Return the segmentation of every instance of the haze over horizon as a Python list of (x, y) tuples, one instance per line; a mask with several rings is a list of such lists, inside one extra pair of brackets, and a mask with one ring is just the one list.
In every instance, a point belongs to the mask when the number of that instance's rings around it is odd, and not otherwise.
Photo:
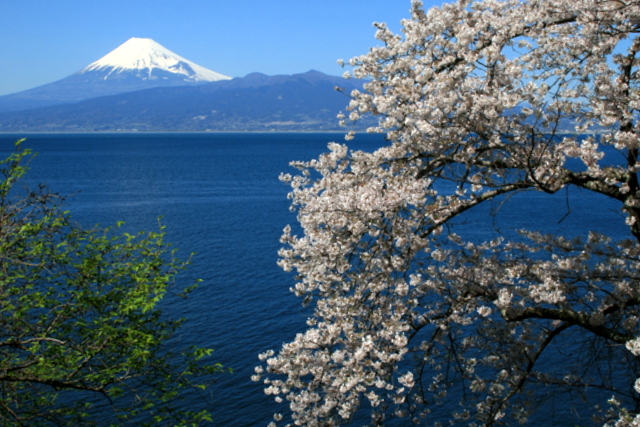
[[(67, 77), (108, 53), (132, 37), (151, 38), (176, 53), (206, 68), (231, 77), (242, 77), (253, 72), (268, 74), (295, 74), (313, 69), (332, 75), (341, 75), (343, 70), (335, 61), (363, 54), (380, 43), (374, 36), (373, 22), (386, 22), (395, 33), (401, 30), (400, 20), (410, 17), (411, 0), (329, 0), (322, 2), (301, 2), (290, 0), (275, 0), (270, 2), (198, 0), (188, 2), (137, 0), (101, 2), (32, 0), (21, 2), (2, 0), (0, 24), (0, 95), (23, 91)], [(424, 2), (427, 9), (442, 4), (440, 0), (429, 0)]]

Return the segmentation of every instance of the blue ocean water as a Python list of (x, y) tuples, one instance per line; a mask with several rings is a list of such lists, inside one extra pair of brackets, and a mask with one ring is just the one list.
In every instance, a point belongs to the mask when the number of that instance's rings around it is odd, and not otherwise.
[[(281, 271), (276, 264), (280, 235), (285, 225), (296, 221), (289, 209), (288, 187), (278, 181), (278, 174), (292, 170), (288, 165), (291, 160), (310, 160), (325, 151), (328, 141), (343, 141), (343, 134), (274, 134), (231, 133), (227, 134), (52, 134), (28, 135), (24, 146), (38, 152), (25, 181), (31, 184), (44, 183), (52, 190), (68, 197), (65, 205), (75, 220), (88, 227), (98, 223), (105, 227), (124, 220), (126, 231), (157, 230), (159, 216), (167, 232), (167, 238), (178, 250), (178, 256), (186, 258), (194, 251), (193, 263), (181, 278), (186, 284), (197, 278), (204, 280), (187, 300), (173, 299), (167, 309), (169, 314), (187, 319), (179, 340), (215, 349), (215, 360), (235, 369), (233, 374), (221, 376), (205, 398), (189, 400), (197, 409), (206, 406), (213, 414), (216, 426), (255, 426), (268, 424), (273, 413), (285, 409), (263, 393), (262, 386), (250, 380), (259, 353), (268, 349), (277, 349), (305, 328), (306, 311), (289, 289), (295, 281), (292, 276)], [(596, 198), (573, 197), (563, 192), (552, 197), (538, 193), (528, 193), (492, 207), (509, 219), (507, 230), (539, 224), (551, 227), (550, 231), (571, 234), (584, 229), (625, 232), (623, 221), (610, 221), (615, 206), (594, 210), (593, 205), (607, 202)], [(483, 239), (496, 233), (496, 223), (490, 215), (467, 217), (478, 237)], [(382, 136), (359, 135), (349, 146), (353, 148), (371, 150), (383, 144)], [(5, 157), (12, 151), (15, 140), (25, 135), (0, 135), (0, 156)], [(570, 209), (569, 220), (560, 221)]]
[[(31, 185), (44, 183), (53, 191), (68, 197), (65, 204), (75, 220), (88, 227), (98, 224), (108, 226), (124, 220), (126, 231), (157, 230), (159, 216), (167, 232), (166, 240), (174, 244), (179, 257), (186, 258), (193, 252), (192, 264), (181, 278), (188, 285), (196, 278), (203, 279), (198, 289), (185, 300), (175, 299), (167, 309), (170, 315), (187, 318), (180, 340), (215, 349), (214, 359), (235, 370), (233, 374), (220, 376), (206, 400), (190, 400), (192, 404), (206, 405), (213, 415), (216, 426), (249, 426), (266, 425), (280, 408), (263, 391), (261, 385), (250, 380), (259, 352), (278, 347), (304, 329), (305, 319), (300, 302), (289, 290), (295, 281), (276, 265), (280, 234), (285, 225), (295, 222), (295, 216), (289, 210), (288, 187), (277, 179), (281, 172), (293, 171), (288, 165), (291, 160), (310, 160), (326, 150), (328, 141), (343, 141), (343, 134), (64, 134), (28, 135), (23, 145), (37, 152), (25, 181)], [(3, 159), (12, 151), (15, 140), (25, 135), (0, 135), (0, 155)], [(381, 137), (364, 136), (354, 145), (363, 149), (373, 149), (382, 143)]]

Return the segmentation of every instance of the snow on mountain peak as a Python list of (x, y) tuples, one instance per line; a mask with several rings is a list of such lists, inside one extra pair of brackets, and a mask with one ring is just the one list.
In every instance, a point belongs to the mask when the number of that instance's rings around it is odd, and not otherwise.
[(145, 70), (151, 78), (155, 68), (170, 73), (184, 75), (186, 80), (196, 82), (200, 81), (204, 82), (230, 79), (230, 77), (220, 74), (198, 65), (172, 52), (150, 38), (131, 38), (116, 49), (81, 70), (80, 74), (92, 71), (108, 71), (106, 79), (113, 73), (138, 70), (139, 71)]

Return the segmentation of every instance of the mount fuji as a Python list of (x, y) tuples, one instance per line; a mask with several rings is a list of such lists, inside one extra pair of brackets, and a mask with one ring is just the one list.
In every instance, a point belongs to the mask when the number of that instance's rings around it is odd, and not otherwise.
[[(327, 131), (342, 130), (335, 116), (348, 105), (352, 90), (363, 90), (363, 81), (348, 80), (312, 70), (301, 74), (268, 76), (260, 73), (253, 73), (241, 78), (231, 78), (198, 65), (172, 52), (151, 39), (132, 38), (111, 52), (72, 75), (58, 81), (18, 93), (0, 96), (0, 133), (49, 132), (105, 132), (186, 131), (195, 132), (218, 131)], [(366, 127), (372, 125), (361, 118), (356, 126)]]
[(98, 97), (158, 87), (199, 85), (216, 81), (227, 80), (231, 78), (196, 64), (182, 57), (149, 38), (131, 38), (111, 52), (74, 74), (55, 82), (13, 94), (0, 96), (0, 111), (15, 111), (76, 102)]
[(209, 82), (221, 80), (229, 80), (230, 77), (212, 71), (196, 64), (174, 53), (151, 39), (145, 38), (131, 38), (113, 51), (79, 71), (79, 75), (89, 76), (93, 79), (108, 80), (123, 80), (133, 78), (137, 81), (147, 81), (157, 83), (175, 82), (177, 84), (162, 84), (162, 86), (183, 85), (187, 83), (194, 83)]

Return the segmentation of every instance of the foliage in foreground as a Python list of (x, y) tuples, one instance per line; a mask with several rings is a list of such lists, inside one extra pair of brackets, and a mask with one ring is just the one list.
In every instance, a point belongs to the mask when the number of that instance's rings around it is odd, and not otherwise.
[[(294, 163), (301, 173), (282, 177), (292, 185), (291, 198), (304, 234), (297, 236), (288, 228), (282, 238), (281, 267), (299, 274), (294, 291), (315, 309), (306, 330), (278, 351), (265, 351), (255, 376), (279, 402), (288, 401), (291, 414), (274, 418), (312, 427), (345, 424), (357, 417), (378, 426), (400, 417), (400, 424), (512, 425), (529, 421), (545, 424), (554, 415), (564, 417), (560, 423), (640, 425), (640, 243), (640, 121), (640, 3), (635, 0), (463, 0), (426, 11), (414, 0), (411, 18), (403, 22), (403, 36), (394, 34), (383, 24), (377, 24), (381, 46), (351, 61), (355, 78), (366, 78), (365, 91), (352, 93), (349, 120), (373, 113), (380, 121), (371, 131), (385, 134), (389, 144), (373, 152), (350, 152), (345, 145), (329, 144), (330, 152), (313, 161)], [(569, 199), (595, 194), (619, 206), (622, 213), (607, 211), (607, 203), (590, 205), (591, 212), (628, 229), (628, 236), (608, 236), (589, 231), (580, 236), (561, 236), (547, 224), (512, 235), (498, 232), (510, 227), (499, 223), (495, 239), (483, 241), (460, 223), (489, 213), (490, 207), (526, 190), (547, 198), (570, 188)]]
[(201, 391), (221, 368), (218, 364), (206, 364), (202, 358), (210, 354), (211, 350), (195, 348), (179, 352), (172, 350), (171, 340), (181, 321), (167, 320), (157, 306), (174, 283), (175, 275), (185, 267), (163, 241), (164, 233), (118, 234), (118, 228), (85, 230), (72, 223), (69, 214), (60, 210), (58, 197), (42, 188), (21, 193), (16, 184), (26, 171), (25, 162), (30, 150), (19, 150), (0, 164), (0, 424), (13, 426), (56, 425), (108, 425), (112, 424), (151, 425), (193, 425), (210, 418), (206, 412), (191, 413), (180, 404), (179, 394), (190, 388)]

